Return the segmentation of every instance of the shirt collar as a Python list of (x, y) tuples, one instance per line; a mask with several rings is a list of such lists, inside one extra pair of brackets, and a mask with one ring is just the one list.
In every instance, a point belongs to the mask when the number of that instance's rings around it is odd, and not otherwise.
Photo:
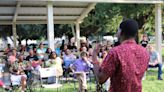
[(133, 39), (129, 39), (131, 40), (126, 40), (121, 43), (122, 44), (136, 44), (136, 41)]

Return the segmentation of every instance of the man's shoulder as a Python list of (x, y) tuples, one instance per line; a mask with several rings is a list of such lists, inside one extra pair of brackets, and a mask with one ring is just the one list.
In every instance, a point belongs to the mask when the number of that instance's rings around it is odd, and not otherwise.
[(30, 55), (29, 55), (25, 58), (28, 59), (30, 58)]
[[(116, 52), (120, 51), (131, 50), (129, 49), (136, 48), (134, 49), (142, 51), (145, 52), (143, 51), (147, 52), (146, 48), (142, 47), (142, 46), (137, 44), (129, 45), (125, 44), (121, 44), (121, 45), (115, 47), (111, 49), (112, 52)], [(129, 47), (133, 46), (132, 47), (132, 48)]]

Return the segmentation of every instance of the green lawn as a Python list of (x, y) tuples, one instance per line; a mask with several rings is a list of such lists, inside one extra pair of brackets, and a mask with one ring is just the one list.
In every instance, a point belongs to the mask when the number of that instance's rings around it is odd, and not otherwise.
[[(157, 69), (150, 69), (152, 70), (148, 70), (148, 72), (146, 74), (146, 80), (143, 80), (143, 92), (164, 92), (164, 80), (161, 81), (157, 80)], [(77, 89), (74, 89), (74, 84), (71, 80), (69, 83), (63, 83), (63, 86), (57, 89), (55, 88), (50, 89), (44, 88), (38, 88), (38, 90), (34, 92), (77, 92)], [(87, 92), (96, 92), (95, 89), (95, 85), (93, 81), (92, 83), (88, 83), (88, 89), (89, 91)], [(78, 87), (78, 83), (76, 81), (75, 83), (76, 87)], [(0, 91), (1, 92), (2, 92), (1, 88)], [(164, 79), (164, 74), (163, 77)], [(27, 92), (29, 92), (28, 90)]]
[[(143, 81), (143, 92), (164, 92), (164, 80), (161, 81), (157, 80), (157, 76), (158, 72), (157, 74), (157, 69), (153, 70), (155, 69), (151, 70), (149, 70), (146, 75), (146, 80)], [(163, 77), (164, 79), (164, 74)]]
[[(161, 81), (157, 80), (157, 69), (150, 69), (152, 70), (148, 70), (148, 72), (146, 74), (146, 80), (143, 80), (143, 92), (164, 92), (164, 80)], [(66, 83), (62, 86), (64, 87), (59, 88), (58, 91), (56, 90), (58, 89), (42, 89), (42, 90), (41, 92), (78, 92), (74, 90), (74, 84), (72, 83)], [(88, 85), (89, 92), (95, 92), (95, 84), (93, 83), (89, 84)], [(78, 87), (78, 83), (76, 83), (76, 87)], [(163, 77), (164, 79), (164, 74)], [(90, 90), (91, 89), (93, 90)]]

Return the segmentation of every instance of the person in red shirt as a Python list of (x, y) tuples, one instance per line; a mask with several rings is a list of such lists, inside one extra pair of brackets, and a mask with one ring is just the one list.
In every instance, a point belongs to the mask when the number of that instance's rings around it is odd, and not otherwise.
[(124, 21), (120, 24), (120, 27), (118, 33), (118, 38), (121, 44), (111, 49), (101, 65), (102, 66), (99, 66), (97, 58), (97, 53), (99, 52), (100, 44), (97, 44), (93, 52), (93, 62), (94, 66), (93, 70), (96, 77), (99, 83), (102, 84), (110, 77), (111, 81), (111, 84), (109, 92), (142, 92), (142, 82), (141, 84), (142, 78), (148, 66), (149, 59), (149, 55), (146, 49), (143, 47), (137, 44), (135, 40), (135, 36), (137, 35), (138, 29), (138, 24), (135, 20), (129, 19)]

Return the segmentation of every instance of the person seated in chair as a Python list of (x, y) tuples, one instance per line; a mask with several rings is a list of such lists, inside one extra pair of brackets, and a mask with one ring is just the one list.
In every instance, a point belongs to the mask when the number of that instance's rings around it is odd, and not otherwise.
[[(55, 75), (56, 79), (55, 77), (56, 81), (55, 83), (58, 83), (59, 76), (60, 78), (63, 74), (63, 70), (62, 66), (63, 60), (59, 57), (58, 57), (56, 52), (51, 52), (49, 58), (49, 60), (45, 61), (45, 65), (47, 69), (47, 67), (51, 68), (54, 68), (55, 70)], [(49, 77), (48, 79), (48, 83), (53, 83), (54, 81), (54, 79), (53, 81), (54, 77)]]
[(46, 66), (51, 68), (51, 67), (56, 69), (56, 73), (57, 71), (56, 75), (57, 77), (62, 76), (63, 72), (62, 66), (63, 60), (59, 57), (57, 56), (56, 52), (51, 52), (50, 57), (49, 55), (49, 59), (50, 60), (46, 61)]
[(20, 92), (25, 92), (26, 82), (27, 78), (25, 73), (24, 72), (25, 69), (27, 64), (25, 60), (24, 62), (23, 55), (19, 55), (19, 57), (18, 61), (16, 61), (12, 64), (10, 68), (11, 76), (11, 80), (12, 86), (15, 85), (21, 85), (22, 91)]
[(29, 51), (29, 54), (26, 58), (26, 60), (32, 62), (34, 60), (38, 60), (37, 54), (36, 56), (34, 52), (31, 48)]
[(68, 48), (65, 52), (65, 54), (63, 56), (63, 62), (64, 76), (67, 77), (69, 73), (70, 71), (71, 73), (70, 66), (75, 60), (76, 58), (75, 54), (74, 56)]
[(148, 47), (148, 48), (150, 56), (149, 68), (154, 68), (158, 67), (158, 80), (162, 80), (162, 65), (159, 61), (158, 56), (158, 54), (150, 44)]
[(37, 54), (36, 56), (34, 52), (31, 48), (29, 51), (29, 54), (26, 58), (26, 59), (31, 65), (34, 69), (39, 70), (37, 69), (41, 68), (41, 65), (39, 65), (43, 62), (42, 61), (38, 59)]
[(89, 72), (90, 68), (94, 67), (93, 66), (90, 62), (87, 56), (87, 53), (86, 52), (82, 52), (80, 56), (82, 56), (74, 62), (71, 67), (71, 68), (76, 76), (77, 79), (79, 83), (79, 92), (87, 92), (87, 83), (86, 72)]
[(35, 54), (33, 49), (30, 49), (29, 52), (29, 54), (26, 58), (26, 59), (28, 62), (29, 64), (30, 62), (31, 67), (35, 68), (33, 69), (35, 70), (39, 70), (41, 67), (42, 62), (43, 64), (42, 60), (39, 59), (36, 54)]

